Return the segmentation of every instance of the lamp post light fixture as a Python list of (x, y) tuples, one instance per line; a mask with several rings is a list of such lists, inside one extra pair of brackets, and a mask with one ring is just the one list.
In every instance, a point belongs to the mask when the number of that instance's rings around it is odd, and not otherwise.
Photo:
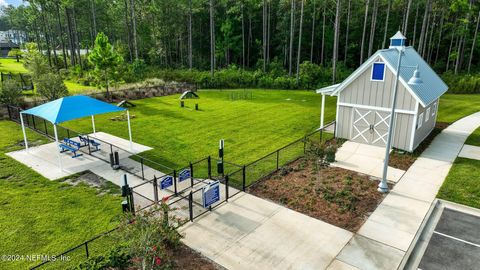
[(382, 179), (378, 186), (378, 191), (384, 193), (388, 193), (389, 189), (387, 182), (387, 177), (389, 158), (390, 153), (394, 121), (397, 98), (398, 86), (400, 73), (400, 69), (403, 67), (416, 68), (413, 75), (408, 82), (408, 84), (412, 85), (416, 85), (424, 83), (420, 77), (420, 73), (418, 69), (418, 65), (413, 67), (411, 66), (401, 66), (402, 58), (404, 51), (404, 47), (399, 47), (401, 48), (397, 48), (399, 54), (398, 58), (397, 67), (397, 72), (395, 81), (394, 86), (394, 91), (392, 99), (392, 105), (389, 122), (387, 142), (384, 161), (384, 165), (383, 170)]

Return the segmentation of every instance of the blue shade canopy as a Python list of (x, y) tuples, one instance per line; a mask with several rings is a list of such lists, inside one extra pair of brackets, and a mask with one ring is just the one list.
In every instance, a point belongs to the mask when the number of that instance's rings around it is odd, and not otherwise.
[(78, 95), (80, 96), (70, 96), (61, 98), (38, 106), (21, 112), (24, 114), (28, 114), (37, 116), (46, 120), (54, 124), (57, 124), (71, 120), (98, 114), (103, 114), (113, 112), (117, 112), (127, 110), (124, 108), (118, 107), (102, 101), (86, 96)]

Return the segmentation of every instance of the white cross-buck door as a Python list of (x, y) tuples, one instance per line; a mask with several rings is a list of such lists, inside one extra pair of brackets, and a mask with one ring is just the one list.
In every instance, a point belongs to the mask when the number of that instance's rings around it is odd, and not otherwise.
[(389, 123), (390, 119), (390, 114), (386, 112), (379, 111), (366, 109), (353, 108), (353, 118), (351, 140), (357, 142), (367, 144), (372, 144), (381, 146), (385, 146), (387, 141)]

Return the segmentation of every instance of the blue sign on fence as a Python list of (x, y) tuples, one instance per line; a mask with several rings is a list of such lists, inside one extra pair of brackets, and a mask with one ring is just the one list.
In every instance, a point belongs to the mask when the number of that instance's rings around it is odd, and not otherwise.
[(190, 170), (186, 169), (185, 169), (181, 171), (180, 170), (179, 177), (179, 182), (181, 182), (185, 180), (190, 178), (191, 176)]
[(203, 203), (203, 207), (206, 208), (210, 207), (213, 204), (219, 201), (220, 201), (220, 188), (219, 181), (215, 181), (215, 182), (210, 183), (203, 187), (202, 189)]
[(173, 177), (169, 175), (166, 175), (161, 178), (160, 186), (162, 190), (167, 188), (173, 185)]

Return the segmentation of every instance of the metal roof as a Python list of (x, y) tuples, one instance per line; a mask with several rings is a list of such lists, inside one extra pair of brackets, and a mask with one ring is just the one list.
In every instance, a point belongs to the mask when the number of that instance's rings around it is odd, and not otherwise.
[[(405, 47), (400, 70), (400, 77), (403, 84), (412, 91), (414, 95), (424, 107), (427, 106), (437, 99), (448, 90), (448, 86), (443, 81), (427, 63), (423, 59), (416, 51), (413, 47)], [(399, 53), (398, 49), (388, 49), (380, 51), (380, 55), (387, 63), (396, 75), (397, 70), (396, 70), (398, 61)], [(423, 84), (409, 84), (407, 83), (413, 75), (416, 68), (417, 65), (420, 73), (420, 76), (423, 81)]]
[(340, 84), (337, 84), (329, 86), (319, 89), (317, 89), (316, 92), (318, 94), (332, 95), (332, 94), (335, 90)]
[[(417, 100), (421, 103), (424, 108), (437, 99), (447, 91), (448, 87), (429, 65), (425, 62), (421, 56), (417, 53), (413, 47), (404, 47), (403, 52), (402, 61), (400, 71), (400, 81), (414, 97)], [(336, 95), (360, 75), (365, 70), (379, 57), (380, 57), (384, 60), (391, 71), (396, 75), (399, 52), (399, 48), (391, 48), (389, 49), (379, 50), (374, 54), (346, 79), (340, 84), (327, 87), (329, 90), (333, 90), (330, 95)], [(420, 73), (420, 77), (424, 83), (416, 85), (407, 83), (413, 75), (417, 66)]]
[(393, 36), (389, 39), (406, 39), (406, 38), (400, 31), (396, 31), (398, 32)]

